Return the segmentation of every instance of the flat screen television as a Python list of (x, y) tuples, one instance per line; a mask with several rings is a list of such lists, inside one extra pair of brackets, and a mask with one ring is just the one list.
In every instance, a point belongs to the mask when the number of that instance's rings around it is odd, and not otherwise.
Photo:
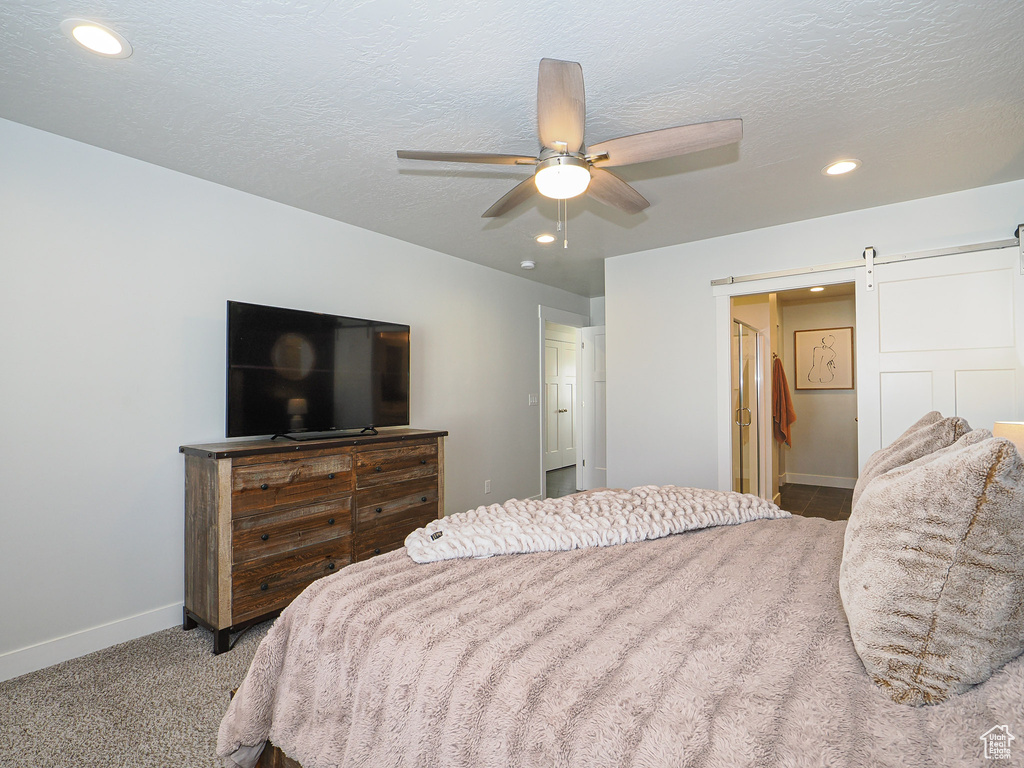
[(408, 425), (409, 419), (410, 328), (406, 325), (238, 302), (227, 301), (227, 384), (226, 437), (285, 435)]

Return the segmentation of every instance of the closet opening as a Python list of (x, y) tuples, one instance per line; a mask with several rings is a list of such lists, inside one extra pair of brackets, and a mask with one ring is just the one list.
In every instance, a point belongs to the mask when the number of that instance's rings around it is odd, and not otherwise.
[(849, 518), (852, 493), (858, 475), (857, 402), (854, 340), (856, 336), (856, 302), (854, 282), (782, 290), (766, 293), (730, 297), (731, 341), (730, 422), (733, 490), (769, 497), (789, 512), (832, 519)]

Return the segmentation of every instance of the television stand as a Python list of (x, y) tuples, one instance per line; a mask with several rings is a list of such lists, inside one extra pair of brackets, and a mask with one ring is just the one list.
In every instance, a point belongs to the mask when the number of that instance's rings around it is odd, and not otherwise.
[(341, 439), (355, 436), (368, 435), (375, 436), (379, 434), (377, 429), (372, 426), (368, 426), (357, 432), (354, 430), (345, 431), (341, 430), (335, 431), (303, 433), (296, 434), (280, 433), (275, 434), (269, 439), (274, 440), (281, 438), (298, 442), (317, 440)]
[(213, 632), (215, 654), (230, 649), (230, 633), (277, 614), (316, 578), (334, 573), (349, 564), (401, 548), (408, 534), (444, 514), (444, 431), (394, 429), (380, 434), (284, 443), (267, 439), (181, 446), (185, 464), (184, 595), (183, 630), (201, 626)]

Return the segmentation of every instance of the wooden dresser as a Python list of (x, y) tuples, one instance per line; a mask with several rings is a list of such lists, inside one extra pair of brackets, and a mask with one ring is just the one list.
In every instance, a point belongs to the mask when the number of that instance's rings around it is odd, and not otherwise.
[(401, 429), (382, 431), (377, 435), (302, 441), (263, 440), (180, 446), (185, 458), (185, 587), (183, 627), (187, 630), (199, 624), (214, 632), (214, 654), (229, 650), (229, 632), (269, 618), (279, 612), (311, 582), (350, 563), (399, 548), (411, 531), (444, 514), (444, 431)]

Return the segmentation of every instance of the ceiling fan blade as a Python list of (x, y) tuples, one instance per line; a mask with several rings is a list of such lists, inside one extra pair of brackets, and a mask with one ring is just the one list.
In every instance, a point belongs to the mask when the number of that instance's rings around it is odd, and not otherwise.
[(535, 157), (519, 155), (499, 154), (468, 152), (427, 152), (398, 150), (397, 155), (399, 159), (405, 159), (452, 162), (519, 165), (536, 165), (538, 161)]
[(662, 159), (721, 146), (739, 141), (742, 137), (742, 120), (737, 118), (675, 127), (617, 138), (590, 146), (587, 151), (588, 157), (603, 154), (609, 155), (606, 159), (594, 158), (593, 162), (602, 167), (613, 167)]
[(578, 152), (583, 143), (585, 122), (585, 95), (582, 69), (579, 63), (544, 58), (540, 62), (538, 80), (538, 134), (541, 146), (561, 152)]
[(536, 190), (536, 186), (534, 181), (534, 177), (531, 176), (512, 189), (487, 210), (482, 216), (484, 218), (492, 218), (499, 217), (516, 207), (532, 195)]
[(627, 213), (635, 214), (649, 207), (650, 203), (632, 187), (609, 171), (595, 167), (591, 167), (591, 180), (587, 190), (588, 194), (603, 203), (620, 209)]

